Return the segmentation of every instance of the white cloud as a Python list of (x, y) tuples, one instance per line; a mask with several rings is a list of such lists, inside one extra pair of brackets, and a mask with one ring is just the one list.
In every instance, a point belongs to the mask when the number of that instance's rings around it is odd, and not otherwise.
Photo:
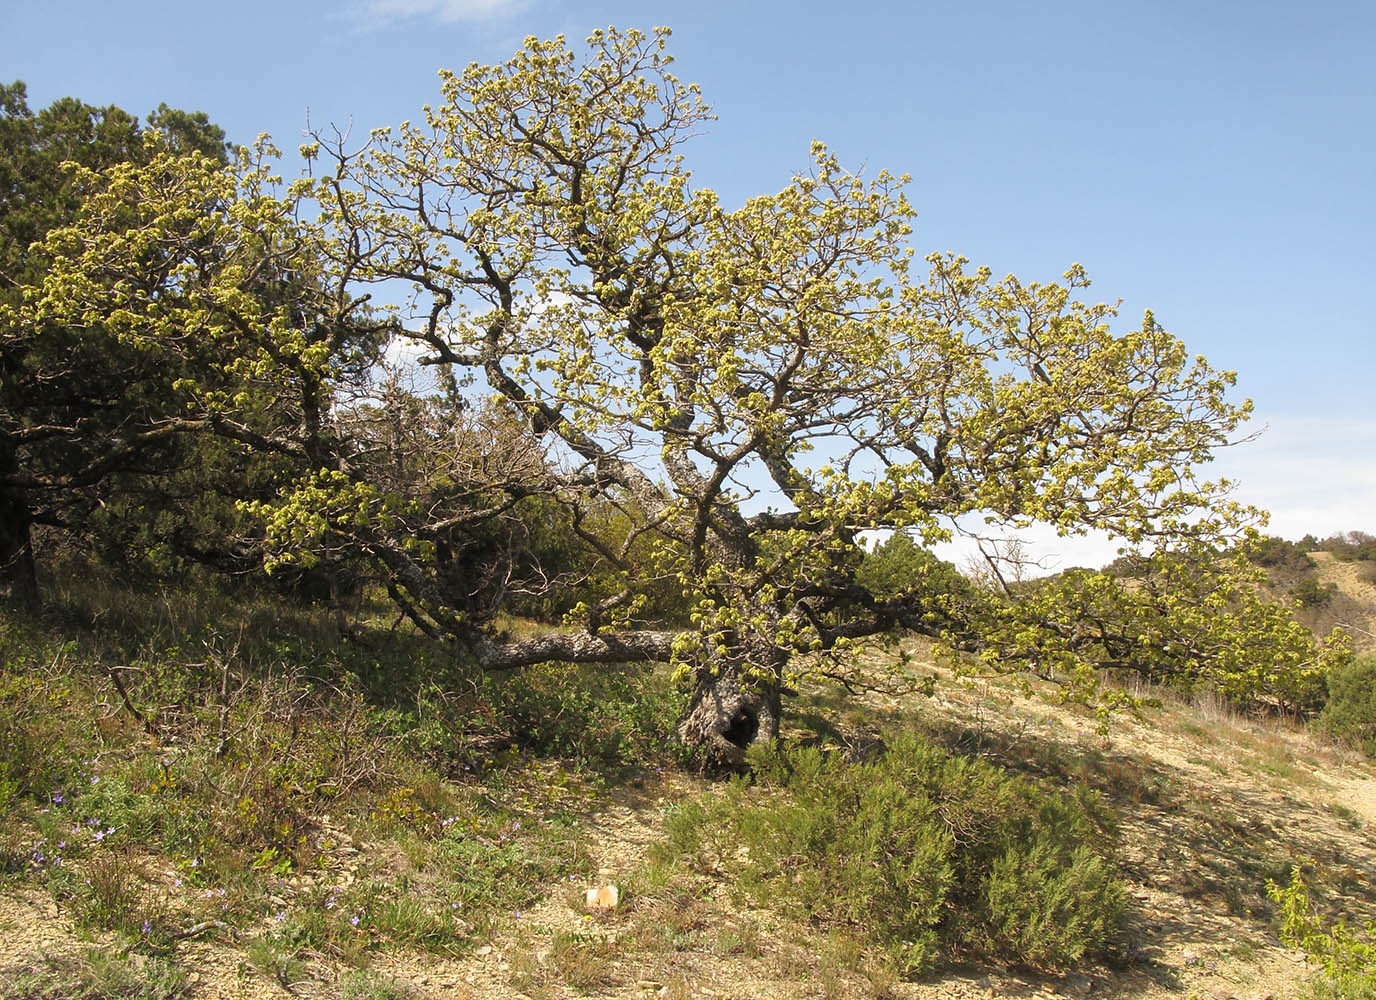
[(388, 343), (384, 351), (383, 359), (387, 367), (395, 369), (412, 369), (418, 366), (419, 358), (434, 352), (423, 342), (406, 336), (394, 336)]
[[(995, 540), (999, 549), (1009, 539), (1015, 537), (1022, 543), (1022, 557), (1027, 560), (1025, 571), (1027, 576), (1038, 577), (1076, 567), (1099, 568), (1113, 561), (1123, 543), (1099, 531), (1085, 536), (1059, 537), (1051, 525), (1035, 524), (1022, 530), (985, 526), (979, 519), (972, 519), (968, 527), (983, 536)], [(935, 545), (933, 550), (937, 556), (963, 569), (973, 562), (982, 563), (978, 546), (974, 539), (957, 535), (952, 541)]]
[[(1226, 478), (1237, 483), (1233, 499), (1271, 512), (1265, 532), (1294, 540), (1311, 533), (1321, 538), (1340, 531), (1358, 530), (1376, 533), (1376, 420), (1276, 416), (1255, 440), (1222, 450), (1213, 464), (1200, 471), (1209, 479)], [(1037, 525), (1017, 532), (984, 526), (977, 518), (969, 523), (969, 529), (1004, 539), (1014, 534), (1023, 541), (1027, 555), (1043, 563), (1033, 576), (1077, 566), (1101, 567), (1114, 559), (1122, 543), (1098, 532), (1084, 537), (1059, 538), (1051, 526)], [(958, 538), (934, 548), (939, 556), (960, 566), (979, 554), (973, 540)]]
[(1223, 452), (1215, 464), (1219, 474), (1238, 481), (1237, 499), (1269, 510), (1272, 516), (1267, 532), (1296, 540), (1308, 532), (1321, 537), (1342, 530), (1376, 530), (1376, 420), (1302, 417), (1279, 417), (1270, 419), (1268, 428), (1254, 441)]
[(527, 8), (532, 0), (358, 0), (349, 7), (349, 15), (360, 22), (389, 22), (417, 18), (432, 19), (441, 23), (468, 22), (494, 20), (515, 14)]

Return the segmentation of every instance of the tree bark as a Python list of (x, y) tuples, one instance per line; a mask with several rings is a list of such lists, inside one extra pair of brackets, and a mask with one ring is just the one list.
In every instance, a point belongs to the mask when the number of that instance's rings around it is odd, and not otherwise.
[(594, 635), (586, 633), (554, 633), (508, 643), (500, 643), (485, 639), (470, 641), (470, 648), (484, 670), (507, 670), (555, 660), (573, 663), (629, 663), (643, 661), (668, 662), (671, 658), (673, 641), (677, 632), (644, 630)]
[(740, 661), (718, 662), (715, 669), (700, 668), (690, 704), (678, 724), (678, 735), (687, 746), (704, 748), (711, 766), (737, 768), (744, 764), (746, 750), (758, 740), (773, 741), (778, 737), (781, 708), (781, 691), (777, 681), (760, 682), (745, 679)]
[(0, 489), (0, 585), (7, 589), (10, 598), (32, 613), (39, 611), (39, 596), (36, 567), (31, 540), (31, 516), (27, 505), (21, 496), (16, 496), (12, 492)]

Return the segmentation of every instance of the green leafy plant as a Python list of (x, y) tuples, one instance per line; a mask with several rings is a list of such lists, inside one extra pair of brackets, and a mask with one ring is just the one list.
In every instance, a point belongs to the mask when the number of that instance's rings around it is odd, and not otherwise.
[(1373, 1000), (1376, 996), (1376, 922), (1367, 922), (1363, 931), (1352, 930), (1344, 920), (1326, 921), (1315, 912), (1310, 887), (1306, 882), (1300, 865), (1296, 865), (1292, 870), (1289, 886), (1282, 886), (1268, 879), (1267, 894), (1280, 906), (1281, 938), (1287, 945), (1303, 950), (1319, 968), (1319, 977), (1311, 984), (1310, 993), (1313, 1000)]
[(1112, 946), (1124, 902), (1110, 850), (1112, 822), (1093, 795), (1060, 795), (1030, 780), (1008, 776), (988, 763), (950, 755), (906, 734), (893, 741), (883, 755), (867, 762), (852, 762), (809, 748), (752, 750), (753, 779), (737, 778), (719, 800), (686, 802), (669, 815), (665, 851), (709, 870), (729, 871), (740, 889), (763, 904), (782, 900), (809, 919), (850, 926), (882, 946), (904, 972), (923, 972), (948, 957), (971, 951), (1000, 955), (1036, 965), (1063, 966)]

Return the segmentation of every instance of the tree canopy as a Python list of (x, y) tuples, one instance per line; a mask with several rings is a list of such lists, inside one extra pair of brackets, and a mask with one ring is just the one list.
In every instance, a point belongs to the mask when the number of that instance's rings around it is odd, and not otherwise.
[(161, 106), (150, 115), (146, 126), (118, 107), (99, 108), (67, 97), (35, 113), (29, 109), (23, 83), (0, 86), (0, 577), (29, 604), (37, 598), (29, 536), (32, 525), (57, 525), (75, 530), (112, 497), (112, 485), (117, 476), (174, 465), (165, 419), (175, 411), (172, 373), (96, 324), (76, 328), (33, 313), (22, 319), (17, 310), (40, 291), (58, 246), (43, 239), (75, 221), (94, 181), (117, 167), (142, 168), (157, 149), (204, 156), (219, 171), (228, 164), (223, 132), (203, 115)]
[[(933, 254), (914, 267), (906, 177), (854, 174), (820, 142), (786, 187), (731, 208), (691, 177), (682, 149), (712, 117), (698, 90), (671, 75), (666, 32), (595, 32), (584, 51), (533, 38), (507, 63), (441, 74), (442, 102), (361, 142), (317, 133), (303, 149), (310, 173), (286, 187), (274, 184), (267, 157), (243, 155), (229, 168), (173, 149), (80, 180), (93, 188), (76, 224), (48, 237), (53, 266), (23, 320), (102, 330), (145, 356), (182, 358), (180, 423), (302, 458), (301, 473), (275, 497), (252, 504), (278, 565), (349, 553), (373, 566), (410, 619), (492, 670), (556, 659), (578, 663), (650, 660), (672, 663), (695, 692), (678, 732), (723, 761), (777, 730), (784, 697), (804, 671), (845, 669), (853, 641), (908, 626), (999, 663), (1087, 677), (1104, 665), (1150, 671), (1183, 617), (1207, 635), (1171, 660), (1187, 671), (1242, 645), (1247, 616), (1223, 621), (1204, 600), (1157, 601), (1151, 588), (1072, 583), (1009, 606), (936, 600), (930, 587), (881, 586), (861, 571), (863, 532), (891, 528), (936, 540), (962, 515), (1050, 522), (1066, 533), (1099, 528), (1154, 550), (1161, 576), (1243, 531), (1249, 515), (1199, 471), (1244, 422), (1251, 406), (1228, 399), (1235, 377), (1192, 355), (1150, 315), (1120, 330), (1115, 305), (1083, 299), (1089, 278), (1075, 265), (1057, 283), (1000, 278), (954, 254)], [(516, 641), (492, 629), (493, 614), (512, 594), (561, 594), (562, 624)], [(435, 382), (419, 391), (368, 372), (383, 338), (412, 349)], [(1067, 626), (1064, 612), (1117, 602), (1113, 626)], [(1286, 662), (1312, 668), (1309, 642), (1286, 632)], [(1250, 598), (1190, 576), (1226, 608)], [(294, 276), (266, 295), (261, 272)]]

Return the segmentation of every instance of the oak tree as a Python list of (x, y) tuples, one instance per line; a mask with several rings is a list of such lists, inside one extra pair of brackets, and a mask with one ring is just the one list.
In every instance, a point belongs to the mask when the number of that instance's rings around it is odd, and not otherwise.
[[(1181, 553), (1208, 551), (1244, 527), (1249, 514), (1199, 471), (1244, 422), (1251, 406), (1228, 401), (1235, 377), (1192, 355), (1151, 316), (1120, 329), (1115, 305), (1083, 299), (1089, 280), (1078, 265), (1051, 284), (997, 277), (951, 253), (914, 267), (905, 177), (855, 175), (818, 142), (807, 169), (780, 190), (731, 207), (692, 179), (681, 149), (712, 117), (697, 90), (671, 75), (666, 32), (595, 32), (584, 51), (533, 38), (507, 63), (441, 74), (442, 102), (352, 145), (348, 136), (316, 134), (304, 148), (310, 175), (272, 195), (255, 163), (221, 176), (184, 158), (107, 184), (110, 192), (140, 188), (142, 229), (173, 261), (145, 285), (118, 277), (137, 258), (88, 218), (59, 251), (70, 264), (44, 301), (64, 317), (76, 309), (152, 351), (206, 344), (205, 372), (269, 382), (296, 404), (285, 433), (256, 433), (236, 410), (243, 400), (207, 374), (183, 383), (195, 421), (259, 447), (296, 449), (309, 459), (291, 487), (256, 507), (278, 562), (306, 561), (346, 549), (369, 560), (417, 627), (455, 642), (482, 667), (500, 671), (544, 661), (671, 663), (693, 692), (678, 733), (723, 762), (777, 732), (784, 699), (802, 673), (847, 671), (856, 641), (908, 626), (998, 664), (1086, 680), (1100, 667), (1198, 669), (1204, 657), (1240, 657), (1247, 619), (1209, 613), (1247, 599), (1245, 588), (1212, 586), (1197, 574), (1178, 600), (1075, 576), (1025, 602), (956, 601), (860, 573), (864, 532), (896, 528), (931, 541), (964, 516), (1049, 522), (1068, 534), (1098, 528), (1156, 552), (1165, 579)], [(436, 380), (429, 390), (348, 398), (339, 379), (345, 321), (372, 309), (368, 326), (410, 349)], [(509, 593), (562, 592), (563, 623), (514, 640), (492, 629), (493, 614)], [(312, 275), (307, 305), (265, 303), (244, 275), (263, 255)], [(530, 556), (531, 517), (578, 549), (571, 573)], [(213, 189), (216, 212), (176, 208), (188, 175)], [(1096, 632), (1054, 608), (1117, 609)], [(1298, 670), (1310, 645), (1279, 631)], [(211, 260), (194, 248), (207, 239), (225, 248)]]
[[(405, 282), (412, 291), (396, 312), (398, 329), (426, 352), (422, 362), (470, 375), (520, 413), (554, 462), (549, 487), (572, 510), (597, 499), (627, 513), (621, 537), (594, 541), (607, 566), (625, 572), (623, 588), (569, 618), (573, 628), (510, 643), (469, 636), (479, 662), (495, 669), (555, 658), (579, 662), (640, 659), (673, 661), (695, 690), (679, 733), (724, 759), (778, 726), (782, 697), (799, 669), (846, 658), (850, 641), (925, 620), (903, 601), (879, 598), (856, 581), (861, 531), (893, 526), (939, 536), (945, 519), (974, 513), (1050, 522), (1069, 532), (1104, 528), (1133, 543), (1214, 536), (1237, 524), (1223, 484), (1204, 482), (1197, 471), (1245, 420), (1250, 406), (1227, 401), (1234, 377), (1193, 356), (1148, 313), (1138, 327), (1114, 332), (1115, 306), (1079, 299), (1089, 280), (1078, 266), (1056, 284), (997, 278), (955, 255), (933, 254), (919, 275), (908, 248), (913, 216), (901, 178), (883, 172), (865, 180), (818, 142), (809, 169), (780, 190), (731, 209), (691, 178), (681, 146), (712, 117), (698, 91), (670, 74), (665, 32), (595, 32), (582, 56), (562, 42), (531, 39), (508, 63), (441, 74), (443, 98), (417, 121), (375, 131), (361, 150), (318, 136), (307, 152), (322, 164), (315, 190), (341, 268), (356, 282)], [(644, 538), (654, 547), (654, 570), (692, 598), (692, 629), (654, 629), (638, 619), (640, 582), (624, 559), (629, 546)]]

